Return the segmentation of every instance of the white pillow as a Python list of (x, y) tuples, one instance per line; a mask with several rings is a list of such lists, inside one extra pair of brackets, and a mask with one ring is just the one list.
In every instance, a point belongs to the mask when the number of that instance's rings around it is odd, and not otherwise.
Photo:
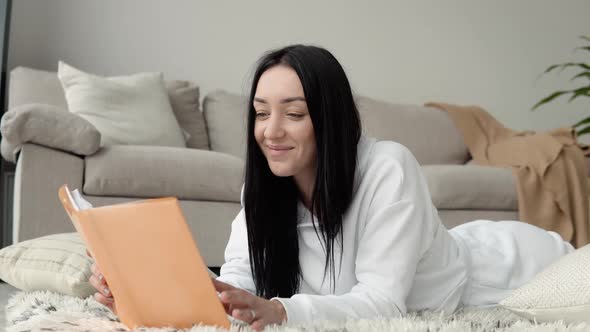
[(59, 61), (58, 76), (64, 89), (69, 111), (79, 115), (96, 127), (101, 134), (101, 146), (121, 144), (136, 145), (150, 145), (180, 147), (186, 147), (182, 131), (174, 115), (161, 73), (140, 73), (128, 76), (102, 77), (86, 73)]
[(85, 245), (77, 233), (64, 233), (46, 236), (22, 242), (3, 248), (0, 252), (0, 278), (12, 286), (26, 291), (47, 290), (74, 296), (85, 297), (92, 295), (95, 291), (88, 281), (91, 274), (90, 268), (93, 261), (86, 253)]
[(524, 317), (542, 322), (562, 320), (568, 323), (581, 322), (590, 322), (590, 245), (587, 245), (563, 257), (540, 273), (530, 282), (516, 290), (507, 298), (499, 303), (504, 307)]

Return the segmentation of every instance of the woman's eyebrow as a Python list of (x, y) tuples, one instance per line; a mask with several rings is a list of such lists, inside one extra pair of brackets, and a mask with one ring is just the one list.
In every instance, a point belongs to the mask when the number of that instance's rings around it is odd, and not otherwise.
[[(288, 103), (296, 101), (301, 101), (306, 102), (305, 98), (303, 97), (290, 97), (282, 99), (281, 98), (280, 103), (283, 104)], [(268, 104), (268, 103), (265, 99), (256, 97), (254, 98), (254, 102), (260, 102), (258, 103)]]

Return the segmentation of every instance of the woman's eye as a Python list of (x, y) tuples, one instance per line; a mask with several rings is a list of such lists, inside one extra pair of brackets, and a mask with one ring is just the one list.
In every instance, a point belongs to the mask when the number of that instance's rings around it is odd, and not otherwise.
[(288, 113), (287, 116), (297, 119), (303, 118), (304, 116), (304, 114), (294, 113)]
[(256, 117), (259, 118), (264, 117), (268, 114), (265, 112), (256, 112)]

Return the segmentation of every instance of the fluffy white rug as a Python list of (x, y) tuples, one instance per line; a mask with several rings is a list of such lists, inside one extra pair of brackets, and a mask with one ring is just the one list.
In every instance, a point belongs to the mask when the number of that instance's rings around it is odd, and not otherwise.
[[(270, 326), (264, 331), (287, 332), (310, 331), (318, 332), (355, 331), (427, 331), (431, 332), (462, 331), (545, 331), (549, 332), (572, 331), (590, 331), (590, 324), (569, 325), (558, 322), (550, 324), (538, 324), (524, 320), (506, 310), (500, 308), (490, 309), (479, 309), (469, 308), (449, 316), (432, 313), (413, 314), (403, 318), (389, 319), (351, 320), (344, 322), (318, 322), (297, 326)], [(100, 331), (128, 331), (109, 310), (95, 301), (92, 297), (84, 299), (47, 292), (18, 292), (10, 299), (6, 307), (7, 332), (65, 331), (73, 332), (84, 331), (91, 332)], [(156, 329), (152, 328), (141, 328), (135, 331), (152, 332), (212, 332), (222, 331), (212, 327), (196, 326), (190, 329), (180, 330), (169, 328)], [(251, 331), (250, 327), (234, 322), (230, 331)]]

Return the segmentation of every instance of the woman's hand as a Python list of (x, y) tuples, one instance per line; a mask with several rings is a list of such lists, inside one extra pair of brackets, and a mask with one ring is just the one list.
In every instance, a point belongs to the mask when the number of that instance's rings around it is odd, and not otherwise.
[(249, 324), (251, 328), (257, 331), (261, 331), (265, 326), (275, 324), (280, 324), (286, 321), (286, 312), (281, 302), (274, 300), (267, 300), (253, 295), (246, 291), (234, 287), (230, 285), (214, 279), (212, 279), (215, 287), (220, 294), (220, 299), (223, 304), (227, 314), (235, 318), (243, 321)]
[[(92, 263), (91, 270), (92, 274), (89, 279), (90, 284), (98, 291), (94, 295), (95, 300), (102, 304), (106, 306), (112, 311), (116, 314), (116, 310), (115, 301), (111, 293), (106, 280), (96, 264)], [(88, 251), (87, 252), (88, 256), (92, 257)]]

